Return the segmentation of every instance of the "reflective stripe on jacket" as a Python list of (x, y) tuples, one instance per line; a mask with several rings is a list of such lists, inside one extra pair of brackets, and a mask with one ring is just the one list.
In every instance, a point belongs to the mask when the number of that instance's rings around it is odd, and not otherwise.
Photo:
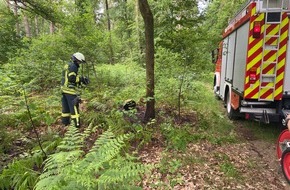
[(62, 73), (62, 77), (61, 86), (62, 93), (65, 93), (74, 95), (79, 94), (78, 90), (77, 89), (77, 85), (79, 84), (80, 80), (78, 73), (79, 64), (71, 62), (66, 65), (65, 65), (64, 69)]

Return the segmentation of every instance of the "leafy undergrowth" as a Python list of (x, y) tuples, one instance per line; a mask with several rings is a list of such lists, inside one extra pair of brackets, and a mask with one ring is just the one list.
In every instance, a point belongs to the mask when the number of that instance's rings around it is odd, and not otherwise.
[[(231, 189), (286, 189), (289, 187), (285, 180), (276, 157), (276, 150), (274, 138), (266, 139), (255, 131), (264, 130), (265, 136), (275, 136), (271, 133), (277, 134), (277, 129), (267, 126), (261, 127), (256, 123), (242, 120), (234, 122), (230, 122), (226, 118), (222, 118), (223, 122), (215, 121), (218, 125), (216, 132), (209, 124), (208, 127), (203, 126), (207, 121), (206, 119), (200, 120), (197, 112), (189, 111), (184, 111), (179, 119), (176, 114), (170, 107), (162, 107), (157, 113), (163, 113), (158, 115), (151, 141), (143, 146), (138, 152), (139, 156), (143, 163), (148, 164), (154, 164), (154, 170), (150, 174), (145, 176), (140, 184), (145, 189)], [(220, 127), (224, 127), (229, 132), (221, 133)], [(251, 124), (252, 128), (247, 127)], [(230, 126), (233, 128), (226, 128)]]
[[(106, 94), (92, 92), (84, 97), (84, 102), (81, 106), (82, 113), (86, 113), (83, 118), (85, 129), (89, 121), (94, 121), (98, 128), (86, 141), (83, 151), (87, 153), (101, 134), (110, 126), (115, 134), (133, 133), (133, 137), (126, 146), (126, 151), (135, 155), (145, 164), (154, 164), (154, 169), (137, 184), (144, 189), (248, 189), (283, 189), (287, 187), (282, 174), (277, 172), (278, 164), (275, 160), (275, 142), (264, 139), (274, 139), (278, 133), (267, 127), (267, 130), (256, 127), (254, 132), (252, 123), (244, 122), (237, 123), (229, 121), (221, 109), (221, 104), (209, 93), (203, 93), (211, 90), (209, 85), (199, 82), (194, 88), (192, 95), (187, 101), (187, 105), (182, 107), (180, 115), (176, 106), (168, 101), (158, 102), (156, 109), (156, 119), (146, 124), (142, 123), (146, 105), (137, 101), (137, 109), (129, 112), (124, 112), (118, 105), (123, 96), (113, 101), (114, 94)], [(5, 112), (6, 120), (1, 120), (2, 131), (6, 131), (0, 138), (4, 152), (1, 153), (0, 168), (16, 158), (26, 157), (30, 155), (32, 147), (36, 144), (36, 136), (31, 127), (25, 111), (18, 108), (18, 112), (13, 113), (14, 110), (7, 105)], [(38, 103), (39, 96), (31, 96), (29, 100), (36, 122), (38, 132), (41, 136), (42, 142), (48, 142), (59, 138), (59, 134), (63, 136), (63, 131), (57, 115), (60, 108), (57, 94), (53, 92), (54, 96), (41, 97), (50, 101)], [(260, 134), (265, 133), (265, 137), (257, 136), (255, 131)], [(51, 108), (50, 112), (44, 112), (45, 108)], [(51, 118), (57, 118), (51, 126)]]
[[(130, 152), (138, 152), (137, 156), (143, 164), (154, 164), (153, 170), (140, 181), (138, 185), (144, 189), (285, 189), (287, 186), (282, 174), (278, 172), (278, 162), (270, 163), (268, 162), (275, 160), (275, 147), (274, 143), (261, 140), (255, 136), (254, 132), (244, 126), (243, 121), (239, 122), (239, 128), (233, 126), (238, 124), (232, 123), (220, 116), (223, 125), (218, 120), (213, 121), (218, 124), (216, 130), (209, 125), (207, 120), (199, 115), (199, 113), (191, 110), (183, 110), (179, 118), (173, 108), (167, 106), (159, 107), (156, 120), (146, 125), (140, 124), (145, 107), (139, 106), (137, 112), (114, 112), (110, 119), (112, 120), (116, 119), (121, 126), (125, 123), (129, 124), (132, 128), (123, 128), (136, 134), (130, 145)], [(39, 128), (39, 132), (42, 136), (42, 140), (46, 140), (53, 139), (53, 136), (63, 132), (60, 125), (55, 124), (48, 128)], [(92, 144), (105, 129), (100, 125), (97, 132), (93, 133), (86, 141), (85, 152), (91, 148)], [(13, 142), (14, 147), (24, 147), (26, 140), (17, 140)], [(7, 158), (8, 160), (14, 157), (20, 151), (11, 151)], [(24, 134), (34, 140), (35, 135), (31, 131)], [(222, 133), (221, 126), (230, 131), (227, 133)], [(259, 142), (262, 146), (257, 146), (257, 142)], [(110, 121), (116, 125), (116, 121)]]

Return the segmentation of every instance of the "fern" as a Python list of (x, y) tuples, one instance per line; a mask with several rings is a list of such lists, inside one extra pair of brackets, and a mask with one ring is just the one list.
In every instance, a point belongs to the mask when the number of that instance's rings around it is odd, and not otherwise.
[(127, 160), (122, 157), (119, 157), (109, 162), (109, 167), (98, 179), (98, 187), (101, 189), (112, 189), (112, 187), (116, 187), (117, 186), (121, 189), (131, 189), (135, 183), (131, 183), (138, 180), (141, 180), (140, 175), (146, 172), (148, 172), (151, 167), (130, 161)]
[[(7, 169), (4, 169), (0, 177), (0, 189), (6, 189), (25, 190), (29, 189), (42, 190), (53, 190), (57, 189), (66, 190), (75, 189), (73, 190), (92, 189), (138, 189), (135, 183), (142, 178), (140, 176), (149, 171), (151, 167), (136, 162), (137, 158), (126, 154), (122, 154), (127, 141), (131, 138), (130, 134), (117, 135), (113, 133), (111, 129), (104, 132), (95, 142), (93, 146), (87, 154), (83, 150), (85, 141), (96, 129), (91, 123), (82, 134), (77, 128), (71, 126), (61, 141), (57, 140), (45, 146), (45, 151), (50, 152), (56, 148), (56, 151), (52, 154), (43, 162), (43, 156), (39, 150), (34, 151), (33, 156), (22, 160), (16, 161), (9, 165)], [(43, 171), (41, 174), (33, 169), (41, 168), (43, 165)]]
[(84, 130), (82, 137), (81, 141), (82, 139), (82, 142), (86, 141), (84, 140), (89, 137), (93, 131), (96, 131), (97, 127), (98, 126), (93, 127), (93, 122), (91, 122), (88, 127)]
[(129, 189), (136, 189), (135, 184), (136, 181), (141, 179), (140, 176), (146, 172), (148, 172), (150, 168), (149, 166), (138, 163), (131, 157), (122, 156), (121, 151), (126, 145), (126, 141), (130, 139), (131, 135), (127, 134), (116, 136), (110, 129), (106, 131), (95, 141), (94, 145), (86, 155), (81, 149), (84, 141), (94, 129), (91, 124), (83, 134), (79, 132), (73, 127), (71, 127), (58, 147), (59, 152), (56, 153), (49, 156), (45, 162), (44, 171), (39, 177), (39, 181), (35, 186), (35, 190), (72, 189)]
[(72, 180), (75, 180), (82, 184), (86, 184), (84, 185), (88, 188), (90, 188), (96, 184), (97, 184), (97, 180), (92, 180), (93, 176), (98, 176), (100, 171), (104, 168), (104, 164), (119, 155), (121, 148), (125, 145), (124, 140), (128, 138), (130, 136), (128, 135), (124, 135), (117, 137), (109, 130), (108, 130), (98, 138), (94, 145), (90, 151), (85, 157), (82, 161), (79, 162), (77, 166), (74, 166), (79, 170), (75, 169), (75, 171), (82, 171)]
[(39, 190), (46, 189), (58, 189), (65, 184), (65, 175), (64, 170), (69, 167), (85, 153), (81, 150), (82, 146), (82, 135), (79, 133), (77, 128), (73, 126), (70, 126), (65, 136), (57, 148), (57, 152), (51, 155), (45, 160), (44, 165), (43, 173), (39, 177), (39, 181), (34, 188)]
[[(44, 156), (41, 150), (37, 149), (33, 151), (33, 155), (31, 155), (28, 157), (24, 158), (20, 160), (15, 160), (11, 163), (1, 172), (0, 179), (0, 189), (9, 189), (22, 190), (33, 189), (33, 188), (36, 183), (39, 173), (37, 170), (41, 170), (40, 169), (44, 160)], [(58, 139), (48, 144), (47, 143), (43, 143), (45, 148), (44, 149), (46, 153), (52, 152), (52, 151), (57, 145), (59, 141), (58, 140)]]
[(18, 160), (14, 161), (8, 165), (8, 167), (2, 171), (0, 178), (0, 189), (12, 189), (23, 190), (32, 189), (35, 184), (38, 175), (39, 175), (37, 171), (31, 170), (34, 166), (34, 157), (30, 157), (22, 160)]
[(56, 148), (60, 151), (64, 151), (75, 150), (79, 149), (83, 147), (83, 139), (82, 134), (78, 132), (78, 128), (77, 128), (72, 125), (68, 128), (68, 130), (65, 135), (59, 146)]

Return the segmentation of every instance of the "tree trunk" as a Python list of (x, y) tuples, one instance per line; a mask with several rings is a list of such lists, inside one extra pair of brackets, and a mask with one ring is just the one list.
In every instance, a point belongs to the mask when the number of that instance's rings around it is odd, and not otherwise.
[(153, 15), (147, 0), (138, 0), (139, 6), (140, 11), (144, 21), (145, 27), (145, 35), (146, 47), (145, 51), (146, 69), (146, 100), (147, 98), (146, 105), (146, 110), (144, 118), (144, 121), (147, 122), (155, 118), (155, 108), (154, 87), (154, 36), (154, 22)]
[(54, 22), (50, 22), (50, 34), (53, 34), (55, 30), (55, 23)]
[(107, 24), (109, 35), (109, 42), (110, 58), (110, 62), (111, 64), (114, 63), (114, 54), (112, 46), (112, 42), (111, 29), (111, 24), (109, 10), (108, 0), (105, 0), (106, 13), (107, 17)]
[(37, 16), (35, 16), (35, 35), (38, 36), (39, 36), (39, 25)]
[(8, 8), (9, 9), (13, 9), (13, 11), (14, 15), (17, 19), (15, 27), (16, 27), (16, 34), (19, 35), (20, 35), (20, 28), (18, 16), (18, 9), (16, 4), (14, 3), (10, 3), (9, 0), (6, 1)]
[(31, 32), (30, 28), (29, 21), (28, 17), (25, 15), (24, 16), (24, 21), (23, 19), (25, 31), (26, 35), (26, 37), (30, 38), (31, 36)]
[(138, 47), (138, 51), (140, 52), (138, 55), (138, 61), (141, 62), (142, 48), (140, 36), (141, 36), (140, 28), (139, 19), (140, 14), (139, 13), (139, 9), (138, 2), (136, 2), (135, 11), (135, 16), (136, 14), (135, 18), (136, 32), (137, 39), (135, 43), (135, 46)]
[[(127, 35), (130, 40), (131, 36), (131, 31), (129, 22), (130, 18), (129, 19), (128, 7), (127, 9), (128, 5), (127, 0), (124, 0), (125, 5), (126, 3), (125, 8), (125, 12), (124, 10), (125, 17), (124, 15), (125, 19), (125, 21), (127, 28), (128, 26), (127, 31)], [(130, 48), (131, 50), (131, 45)]]

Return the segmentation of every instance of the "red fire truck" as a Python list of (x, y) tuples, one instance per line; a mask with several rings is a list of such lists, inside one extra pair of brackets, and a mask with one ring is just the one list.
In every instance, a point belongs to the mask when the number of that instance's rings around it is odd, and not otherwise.
[(290, 0), (250, 0), (229, 23), (223, 34), (223, 38), (215, 54), (213, 53), (214, 62), (216, 66), (214, 77), (214, 93), (224, 101), (229, 118), (241, 117), (258, 120), (267, 123), (277, 121), (281, 121), (290, 110), (290, 56), (289, 35)]

